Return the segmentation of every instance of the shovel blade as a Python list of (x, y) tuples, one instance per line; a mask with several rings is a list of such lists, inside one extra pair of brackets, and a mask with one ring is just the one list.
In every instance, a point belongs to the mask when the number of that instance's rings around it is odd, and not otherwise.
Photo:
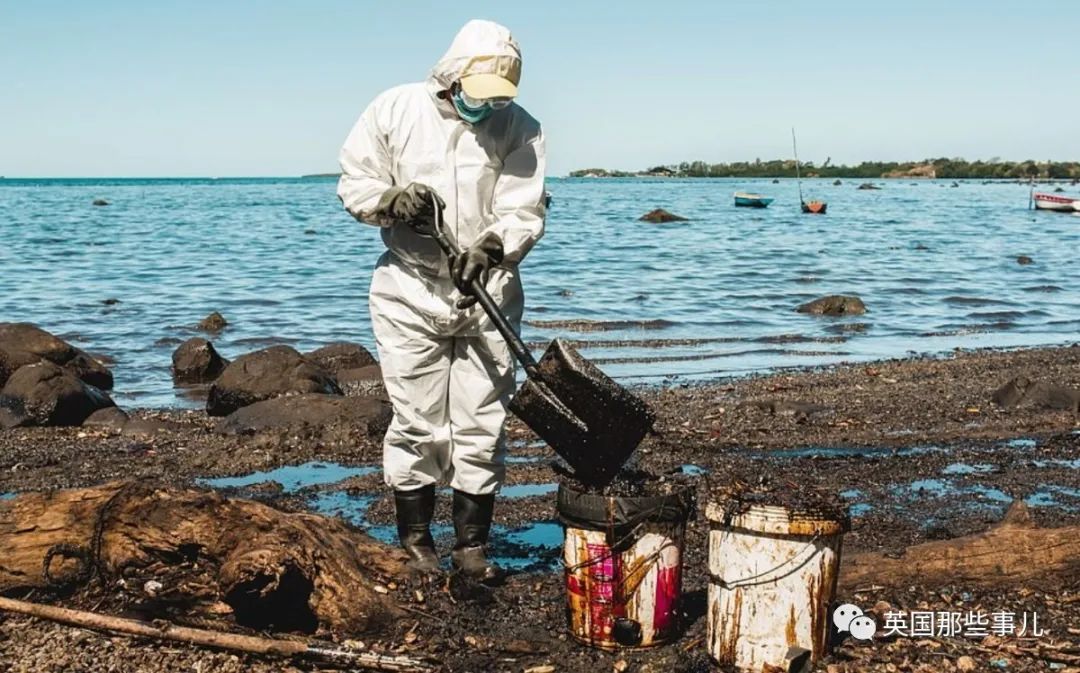
[(539, 379), (531, 378), (524, 383), (510, 404), (510, 409), (570, 465), (578, 479), (588, 484), (603, 484), (612, 479), (654, 425), (655, 416), (644, 401), (614, 381), (564, 341), (555, 339), (538, 363)]

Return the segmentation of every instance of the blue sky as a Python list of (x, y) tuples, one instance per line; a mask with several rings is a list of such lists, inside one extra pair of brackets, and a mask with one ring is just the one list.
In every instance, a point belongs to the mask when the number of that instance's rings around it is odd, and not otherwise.
[(351, 124), (374, 94), (398, 83), (422, 79), (468, 18), (490, 18), (508, 25), (523, 47), (525, 62), (520, 102), (546, 125), (552, 176), (588, 166), (634, 169), (683, 160), (727, 161), (788, 156), (791, 125), (798, 127), (801, 158), (814, 161), (907, 160), (928, 157), (1080, 160), (1080, 47), (1074, 31), (1080, 23), (1080, 2), (922, 1), (882, 2), (676, 2), (369, 2), (365, 0), (174, 2), (0, 0), (0, 57), (5, 73), (0, 91), (0, 176), (175, 176), (289, 175), (336, 170), (336, 153)]

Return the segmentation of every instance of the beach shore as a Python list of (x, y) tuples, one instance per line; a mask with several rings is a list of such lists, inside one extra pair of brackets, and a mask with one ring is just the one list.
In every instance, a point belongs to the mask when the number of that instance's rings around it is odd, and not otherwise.
[[(1012, 499), (1027, 500), (1037, 526), (1080, 525), (1080, 420), (1073, 411), (1026, 404), (1006, 409), (990, 402), (994, 391), (1016, 376), (1074, 389), (1080, 388), (1080, 345), (1029, 349), (958, 352), (942, 358), (915, 358), (787, 371), (702, 384), (647, 388), (640, 391), (659, 414), (655, 432), (637, 451), (638, 466), (655, 473), (680, 472), (696, 487), (700, 507), (687, 532), (684, 619), (687, 629), (679, 642), (655, 650), (609, 654), (575, 645), (566, 634), (562, 572), (517, 573), (495, 592), (461, 598), (445, 585), (399, 588), (405, 598), (420, 588), (426, 597), (417, 614), (383, 633), (359, 635), (369, 649), (435, 655), (452, 670), (523, 670), (549, 664), (557, 671), (607, 670), (624, 660), (631, 671), (711, 670), (704, 650), (707, 523), (701, 514), (712, 490), (734, 481), (782, 480), (795, 488), (820, 488), (840, 493), (853, 505), (852, 531), (845, 537), (845, 553), (872, 551), (892, 553), (928, 540), (953, 538), (984, 530), (1001, 518)], [(190, 487), (196, 479), (244, 474), (315, 460), (354, 465), (377, 465), (380, 455), (379, 443), (358, 429), (339, 427), (296, 433), (222, 436), (204, 411), (134, 410), (132, 416), (143, 421), (121, 432), (84, 428), (22, 428), (0, 432), (0, 494), (90, 486), (117, 479), (136, 479)], [(0, 658), (11, 671), (70, 670), (291, 670), (280, 662), (106, 636), (14, 616), (0, 616)], [(869, 587), (842, 598), (867, 607), (889, 605), (917, 609), (1037, 612), (1048, 643), (1070, 643), (1074, 654), (1080, 646), (1080, 571), (1047, 576), (1035, 584), (997, 592), (966, 585), (962, 578), (947, 586), (912, 586), (901, 590)], [(826, 662), (829, 671), (964, 670), (969, 656), (984, 671), (999, 659), (1011, 671), (1046, 670), (1047, 662), (1080, 665), (1039, 650), (1040, 643), (953, 638), (930, 641), (902, 638), (868, 644), (844, 643)], [(517, 461), (509, 463), (507, 484), (550, 484), (558, 478), (547, 461), (553, 455), (515, 420), (508, 429)], [(510, 525), (554, 519), (554, 497), (549, 493), (502, 501), (495, 522)], [(36, 595), (33, 599), (117, 613), (130, 609), (112, 587), (94, 585), (71, 596)], [(349, 492), (372, 495), (371, 523), (390, 524), (393, 508), (378, 473), (348, 479)], [(288, 510), (304, 509), (305, 498), (264, 487), (237, 491)], [(443, 502), (436, 518), (448, 523), (448, 509)]]

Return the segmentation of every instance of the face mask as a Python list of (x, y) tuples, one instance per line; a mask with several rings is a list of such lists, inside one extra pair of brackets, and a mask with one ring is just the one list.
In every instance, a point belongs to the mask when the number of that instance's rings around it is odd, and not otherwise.
[(471, 124), (475, 124), (480, 122), (487, 118), (493, 111), (493, 107), (485, 103), (479, 107), (475, 107), (471, 106), (464, 101), (461, 91), (452, 95), (453, 104), (461, 119)]

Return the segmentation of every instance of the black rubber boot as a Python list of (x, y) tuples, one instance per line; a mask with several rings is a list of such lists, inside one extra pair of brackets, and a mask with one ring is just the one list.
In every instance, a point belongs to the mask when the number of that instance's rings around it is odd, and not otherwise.
[(439, 571), (439, 563), (430, 529), (430, 523), (434, 515), (435, 493), (434, 485), (428, 485), (415, 490), (402, 491), (394, 490), (398, 534), (402, 546), (410, 557), (409, 567), (418, 572), (427, 574)]
[(466, 576), (484, 582), (491, 582), (500, 579), (502, 575), (501, 569), (487, 559), (486, 550), (492, 519), (495, 494), (483, 495), (473, 495), (454, 489), (453, 500), (453, 519), (456, 535), (456, 543), (451, 553), (452, 565)]

